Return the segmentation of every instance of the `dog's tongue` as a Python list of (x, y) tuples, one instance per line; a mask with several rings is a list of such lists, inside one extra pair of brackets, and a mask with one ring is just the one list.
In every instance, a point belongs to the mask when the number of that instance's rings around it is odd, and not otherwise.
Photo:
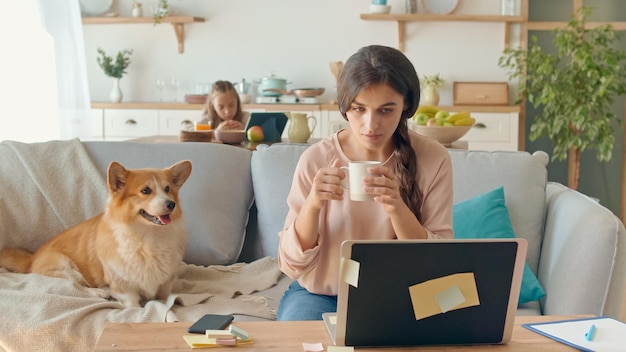
[(162, 215), (158, 216), (159, 221), (163, 224), (166, 225), (170, 223), (171, 221), (170, 215), (169, 214), (167, 215)]

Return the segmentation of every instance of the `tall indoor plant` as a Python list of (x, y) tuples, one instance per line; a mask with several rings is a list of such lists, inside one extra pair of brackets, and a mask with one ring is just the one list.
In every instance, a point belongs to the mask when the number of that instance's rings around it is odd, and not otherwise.
[(581, 152), (588, 149), (595, 150), (598, 161), (605, 162), (611, 159), (615, 140), (614, 123), (621, 125), (622, 119), (611, 112), (611, 107), (617, 97), (626, 93), (626, 52), (613, 48), (619, 36), (610, 24), (587, 28), (586, 21), (593, 10), (589, 7), (581, 7), (572, 17), (567, 26), (556, 29), (554, 42), (557, 48), (557, 53), (545, 52), (537, 43), (537, 38), (533, 35), (528, 50), (506, 48), (499, 60), (499, 66), (507, 70), (511, 79), (518, 79), (520, 94), (524, 98), (538, 110), (530, 127), (529, 139), (533, 141), (539, 138), (548, 137), (553, 143), (553, 160), (561, 160), (568, 159), (568, 187), (578, 189)]
[(119, 86), (119, 81), (126, 72), (126, 68), (130, 65), (130, 56), (133, 51), (131, 50), (124, 50), (117, 53), (115, 60), (106, 54), (103, 49), (99, 48), (97, 50), (99, 56), (97, 62), (107, 76), (114, 78), (114, 85), (110, 95), (111, 102), (121, 102), (123, 95)]

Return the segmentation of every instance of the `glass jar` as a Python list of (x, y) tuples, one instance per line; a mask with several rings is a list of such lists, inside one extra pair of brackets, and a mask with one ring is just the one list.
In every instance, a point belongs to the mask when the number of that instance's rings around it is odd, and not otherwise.
[(417, 0), (405, 0), (405, 13), (410, 14), (416, 14), (417, 12)]
[(137, 2), (135, 2), (133, 3), (132, 12), (132, 17), (136, 17), (135, 18), (144, 16), (143, 15), (142, 10), (142, 4)]
[(501, 15), (506, 16), (513, 16), (517, 14), (517, 8), (518, 8), (517, 4), (517, 0), (501, 0)]

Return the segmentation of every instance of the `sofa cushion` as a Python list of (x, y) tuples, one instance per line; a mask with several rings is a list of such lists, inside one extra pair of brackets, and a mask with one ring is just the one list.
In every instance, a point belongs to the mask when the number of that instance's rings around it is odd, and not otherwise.
[[(453, 228), (455, 232), (455, 238), (461, 239), (476, 238), (513, 238), (515, 237), (507, 208), (505, 204), (504, 190), (502, 186), (498, 188), (465, 201), (458, 203), (453, 206)], [(527, 263), (525, 264), (518, 303), (521, 304), (537, 300), (544, 297), (545, 293), (535, 275), (530, 269)]]
[(506, 205), (510, 215), (510, 220), (516, 237), (525, 238), (528, 242), (527, 262), (533, 272), (537, 272), (542, 239), (545, 214), (545, 198), (546, 192), (548, 155), (541, 151), (531, 154), (527, 152), (497, 151), (493, 152), (481, 151), (453, 150), (449, 150), (453, 166), (454, 192), (454, 203), (458, 203), (499, 187), (504, 187)]
[(294, 171), (301, 154), (310, 145), (304, 144), (277, 143), (270, 146), (260, 145), (253, 153), (251, 163), (252, 182), (254, 189), (255, 201), (257, 213), (257, 229), (256, 238), (251, 238), (254, 234), (249, 231), (247, 241), (257, 241), (255, 256), (269, 256), (276, 257), (279, 239), (278, 234), (284, 227), (284, 222), (288, 212), (288, 208), (286, 200), (291, 187)]
[[(127, 142), (84, 142), (85, 147), (92, 160), (104, 175), (110, 162), (114, 160), (129, 168), (139, 168), (152, 167), (163, 168), (185, 159), (192, 161), (192, 173), (181, 189), (180, 197), (188, 233), (188, 238), (184, 258), (185, 262), (198, 265), (231, 264), (238, 260), (243, 244), (249, 209), (253, 200), (250, 166), (251, 153), (248, 149), (213, 143), (184, 143), (185, 148), (176, 148), (177, 144), (164, 143), (150, 144)], [(206, 162), (207, 157), (211, 159), (210, 163)]]

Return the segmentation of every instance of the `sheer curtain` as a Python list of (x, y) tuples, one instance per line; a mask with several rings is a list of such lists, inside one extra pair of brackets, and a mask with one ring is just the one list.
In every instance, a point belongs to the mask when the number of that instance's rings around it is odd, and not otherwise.
[(0, 121), (0, 140), (8, 139), (29, 142), (74, 138), (91, 139), (90, 107), (79, 0), (2, 0), (7, 15), (0, 23), (0, 42), (3, 47), (3, 53), (0, 57), (0, 63), (3, 73), (0, 77)]

